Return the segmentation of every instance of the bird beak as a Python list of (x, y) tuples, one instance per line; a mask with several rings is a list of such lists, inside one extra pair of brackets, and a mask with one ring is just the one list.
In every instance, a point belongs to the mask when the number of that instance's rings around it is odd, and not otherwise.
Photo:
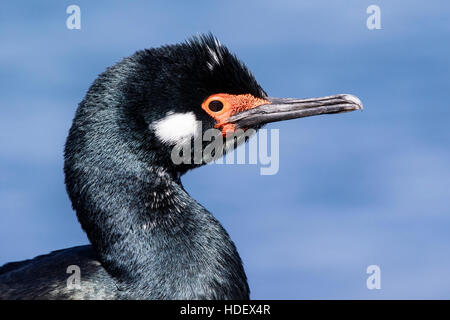
[(355, 96), (347, 94), (342, 94), (338, 95), (316, 98), (301, 99), (289, 98), (264, 98), (270, 102), (233, 115), (226, 122), (233, 124), (238, 128), (248, 128), (263, 125), (272, 122), (312, 116), (326, 114), (343, 113), (363, 109), (362, 102)]

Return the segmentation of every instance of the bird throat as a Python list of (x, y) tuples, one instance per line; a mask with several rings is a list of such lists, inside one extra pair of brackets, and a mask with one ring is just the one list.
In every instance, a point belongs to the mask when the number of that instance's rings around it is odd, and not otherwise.
[(113, 180), (116, 185), (116, 192), (104, 200), (96, 194), (96, 206), (101, 208), (87, 213), (86, 208), (78, 208), (77, 213), (82, 224), (99, 256), (103, 266), (115, 280), (123, 298), (142, 299), (249, 299), (249, 291), (241, 260), (233, 243), (219, 222), (205, 209), (186, 193), (177, 176), (171, 175), (161, 168), (152, 167), (145, 176), (124, 177), (119, 175)]

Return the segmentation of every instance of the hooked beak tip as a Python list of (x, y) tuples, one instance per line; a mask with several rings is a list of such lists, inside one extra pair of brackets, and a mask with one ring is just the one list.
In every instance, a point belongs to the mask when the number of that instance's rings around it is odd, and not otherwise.
[(355, 109), (358, 110), (364, 110), (363, 105), (360, 99), (357, 97), (353, 95), (349, 94), (344, 94), (343, 97), (343, 99), (348, 101), (355, 105)]

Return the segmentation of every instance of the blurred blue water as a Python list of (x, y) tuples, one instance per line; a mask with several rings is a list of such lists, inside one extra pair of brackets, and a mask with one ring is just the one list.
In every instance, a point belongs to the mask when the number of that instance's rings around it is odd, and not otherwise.
[[(243, 259), (254, 298), (277, 299), (321, 298), (450, 298), (450, 209), (450, 126), (450, 3), (443, 1), (301, 1), (153, 2), (29, 1), (3, 1), (0, 10), (0, 263), (27, 258), (53, 250), (87, 242), (72, 210), (63, 183), (63, 145), (76, 107), (94, 78), (108, 66), (139, 49), (181, 41), (194, 34), (211, 31), (247, 64), (269, 95), (304, 97), (344, 93), (357, 94), (364, 103), (365, 111), (341, 115), (300, 119), (267, 126), (280, 129), (280, 172), (273, 176), (259, 176), (259, 167), (252, 165), (210, 165), (188, 173), (183, 179), (186, 189), (222, 222), (234, 240)], [(366, 27), (366, 7), (378, 3), (382, 13), (382, 30), (369, 31)], [(82, 30), (68, 30), (65, 25), (67, 6), (75, 3), (81, 7)], [(382, 290), (366, 289), (366, 266), (378, 264), (382, 271)]]

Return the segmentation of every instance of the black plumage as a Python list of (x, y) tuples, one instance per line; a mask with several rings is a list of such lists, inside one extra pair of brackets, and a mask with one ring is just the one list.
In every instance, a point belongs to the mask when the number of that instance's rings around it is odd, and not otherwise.
[[(220, 122), (214, 113), (225, 106), (218, 100), (211, 104), (210, 112), (204, 112), (203, 103), (210, 95), (223, 94), (232, 95), (233, 99), (245, 94), (241, 101), (257, 104), (233, 108), (227, 121), (236, 128), (257, 128), (269, 122), (322, 114), (346, 112), (363, 108), (359, 99), (350, 95), (340, 95), (309, 99), (291, 99), (269, 98), (246, 67), (210, 34), (193, 38), (185, 43), (140, 51), (110, 67), (97, 78), (78, 107), (66, 142), (64, 168), (66, 188), (80, 223), (92, 245), (61, 250), (30, 260), (6, 264), (0, 268), (0, 299), (249, 299), (250, 292), (241, 259), (230, 237), (217, 220), (185, 191), (179, 176), (203, 163), (174, 164), (171, 157), (172, 148), (154, 132), (153, 125), (173, 114), (193, 114), (196, 120), (201, 121), (201, 132), (218, 126)], [(67, 269), (69, 265), (79, 265), (81, 272), (81, 289), (67, 288)]]
[[(0, 298), (80, 298), (173, 299), (249, 299), (249, 290), (241, 259), (227, 233), (212, 215), (186, 193), (181, 184), (180, 175), (197, 165), (174, 165), (170, 157), (170, 148), (162, 144), (149, 130), (149, 125), (170, 112), (194, 111), (192, 106), (198, 106), (210, 95), (217, 92), (248, 93), (263, 97), (265, 93), (244, 65), (211, 35), (193, 38), (185, 43), (140, 51), (109, 68), (96, 79), (78, 108), (66, 143), (64, 172), (67, 190), (79, 220), (93, 247), (67, 249), (15, 265), (8, 264), (0, 269)], [(67, 265), (81, 263), (81, 281), (89, 281), (90, 293), (82, 294), (66, 289)], [(199, 107), (195, 116), (205, 124), (205, 128), (215, 126), (212, 120)], [(49, 282), (41, 281), (37, 290), (33, 276), (44, 273)], [(88, 269), (82, 267), (96, 261), (102, 263)], [(214, 62), (211, 49), (220, 60)], [(101, 275), (102, 282), (92, 281)], [(212, 71), (207, 64), (215, 64)]]

